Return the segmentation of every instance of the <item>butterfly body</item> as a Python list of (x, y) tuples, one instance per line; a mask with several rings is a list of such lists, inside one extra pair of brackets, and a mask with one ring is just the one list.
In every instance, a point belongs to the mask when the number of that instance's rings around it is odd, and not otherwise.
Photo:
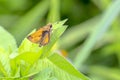
[(36, 43), (40, 45), (38, 46), (43, 46), (49, 43), (50, 39), (50, 34), (52, 29), (52, 25), (50, 24), (47, 25), (39, 29), (35, 32), (28, 36), (27, 39), (34, 43)]

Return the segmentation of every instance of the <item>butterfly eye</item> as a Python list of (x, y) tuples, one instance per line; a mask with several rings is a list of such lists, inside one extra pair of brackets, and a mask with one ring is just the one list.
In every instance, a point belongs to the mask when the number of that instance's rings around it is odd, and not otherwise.
[(33, 38), (30, 36), (28, 36), (27, 39), (29, 39), (29, 40)]

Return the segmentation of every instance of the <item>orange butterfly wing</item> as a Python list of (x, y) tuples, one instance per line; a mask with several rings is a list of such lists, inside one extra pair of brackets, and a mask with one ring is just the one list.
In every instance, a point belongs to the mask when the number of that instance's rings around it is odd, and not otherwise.
[(35, 43), (39, 43), (40, 39), (41, 41), (42, 35), (42, 30), (40, 28), (39, 30), (27, 37), (31, 42)]
[(41, 28), (32, 34), (27, 37), (27, 39), (34, 43), (38, 43), (40, 45), (38, 46), (43, 46), (49, 43), (50, 38), (50, 34), (52, 26), (50, 23), (49, 25), (47, 25)]

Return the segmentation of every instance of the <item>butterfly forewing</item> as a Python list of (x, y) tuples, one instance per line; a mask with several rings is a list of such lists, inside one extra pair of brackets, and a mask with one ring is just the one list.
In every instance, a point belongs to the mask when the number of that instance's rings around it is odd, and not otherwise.
[[(39, 30), (32, 34), (27, 37), (31, 42), (35, 43), (39, 43), (39, 42), (42, 37), (42, 30), (40, 28)], [(38, 33), (39, 33), (39, 34), (38, 35)]]
[(47, 25), (39, 29), (35, 32), (28, 36), (27, 39), (34, 43), (39, 43), (40, 46), (43, 46), (49, 43), (50, 39), (50, 35), (52, 26), (50, 23), (49, 25)]

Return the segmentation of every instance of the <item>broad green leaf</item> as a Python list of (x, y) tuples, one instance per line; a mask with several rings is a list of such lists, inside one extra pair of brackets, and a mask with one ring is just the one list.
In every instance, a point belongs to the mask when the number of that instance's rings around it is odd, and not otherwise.
[(0, 61), (0, 77), (7, 76), (8, 76), (7, 72), (4, 68), (4, 67)]
[(11, 76), (18, 77), (20, 77), (20, 67), (17, 63), (16, 59), (10, 59), (10, 63), (11, 69), (12, 73), (11, 71)]
[[(89, 80), (89, 79), (76, 70), (71, 64), (62, 57), (61, 56), (57, 54), (52, 54), (54, 55), (49, 56), (51, 57), (40, 59), (36, 66), (35, 66), (33, 71), (34, 71), (38, 70), (37, 74), (33, 75), (33, 79), (36, 80), (40, 80), (38, 79), (44, 80)], [(46, 76), (47, 75), (49, 76)], [(43, 78), (44, 76), (44, 79)]]
[(53, 30), (51, 34), (50, 43), (48, 45), (44, 46), (43, 51), (44, 55), (43, 53), (43, 57), (48, 56), (51, 49), (54, 45), (55, 43), (58, 39), (63, 33), (66, 29), (68, 27), (64, 25), (63, 25), (67, 20), (66, 18), (65, 20), (58, 22), (54, 23), (53, 26)]
[(39, 47), (39, 44), (35, 44), (31, 42), (26, 38), (25, 38), (21, 44), (18, 50), (18, 53), (21, 54), (27, 52), (33, 52), (38, 53), (42, 48), (43, 47)]
[[(48, 54), (53, 54), (49, 52), (51, 52), (51, 50), (52, 46), (54, 45), (56, 41), (65, 30), (66, 28), (67, 27), (62, 25), (66, 22), (66, 20), (62, 20), (64, 21), (58, 22), (53, 24), (53, 33), (52, 31), (51, 36), (49, 44), (45, 46), (41, 47), (39, 47), (39, 44), (36, 44), (31, 42), (27, 39), (25, 38), (22, 43), (18, 49), (18, 53), (19, 53), (17, 56), (13, 57), (13, 59), (11, 61), (12, 66), (13, 64), (12, 69), (16, 69), (14, 71), (15, 73), (14, 76), (18, 70), (17, 67), (18, 64), (20, 66), (21, 74), (22, 76), (26, 75), (30, 75), (28, 74), (31, 68), (40, 58), (41, 54), (45, 57), (47, 57)], [(35, 73), (35, 72), (36, 71), (32, 72)], [(32, 74), (31, 72), (30, 74)]]
[[(57, 22), (51, 25), (53, 25), (52, 33), (51, 31), (51, 36), (49, 44), (47, 44), (47, 45), (43, 47), (39, 47), (39, 44), (36, 44), (31, 42), (27, 39), (25, 38), (20, 46), (18, 50), (19, 53), (30, 52), (28, 51), (35, 52), (44, 51), (45, 54), (47, 51), (51, 51), (50, 50), (57, 40), (62, 34), (65, 30), (66, 28), (67, 27), (62, 25), (66, 22), (66, 20), (62, 20), (64, 21)], [(34, 31), (33, 30), (33, 32), (34, 32)]]
[(10, 61), (9, 55), (14, 52), (17, 48), (16, 42), (14, 38), (14, 37), (1, 27), (0, 28), (0, 34), (2, 35), (0, 41), (0, 73), (1, 73), (5, 76), (10, 76), (10, 70), (11, 72), (10, 66), (9, 59)]
[(35, 52), (36, 54), (38, 51), (40, 55), (42, 53), (45, 58), (48, 54), (49, 55), (51, 49), (55, 43), (65, 30), (67, 26), (63, 26), (63, 24), (67, 21), (65, 20), (62, 21), (58, 22), (52, 24), (53, 26), (51, 34), (50, 41), (47, 45), (43, 47), (39, 47), (39, 44), (36, 44), (31, 42), (27, 39), (25, 38), (19, 48), (18, 51), (21, 55), (21, 53), (32, 51), (30, 52)]
[[(55, 66), (62, 70), (66, 73), (67, 71), (67, 74), (71, 75), (78, 78), (78, 79), (76, 79), (77, 80), (79, 79), (83, 80), (90, 80), (86, 77), (73, 67), (73, 65), (71, 64), (61, 56), (57, 54), (54, 54), (48, 58)], [(76, 80), (75, 79), (72, 79), (72, 80)], [(65, 80), (67, 80), (66, 78)], [(59, 72), (58, 71), (58, 73), (59, 73)], [(62, 78), (62, 75), (61, 76)], [(62, 79), (61, 78), (61, 80), (62, 80)]]
[(0, 25), (0, 35), (1, 33), (0, 42), (0, 49), (3, 49), (10, 54), (16, 49), (17, 49), (16, 41), (15, 40), (13, 36), (9, 33), (2, 27)]
[(29, 78), (19, 77), (20, 78), (16, 77), (4, 77), (0, 78), (0, 80), (29, 80)]
[(5, 53), (0, 52), (0, 72), (4, 74), (3, 75), (7, 77), (8, 76), (10, 76), (11, 69), (10, 64), (9, 60), (10, 62), (10, 59), (8, 53), (3, 52)]
[[(28, 75), (29, 71), (31, 67), (39, 58), (40, 55), (39, 53), (35, 53), (35, 52), (24, 52), (24, 53), (20, 54), (13, 59), (12, 59), (12, 63), (11, 64), (15, 66), (12, 66), (13, 68), (12, 68), (14, 70), (14, 72), (16, 72), (14, 75), (18, 72), (18, 69), (19, 67), (16, 66), (20, 66), (20, 72), (23, 77), (24, 75)], [(16, 67), (17, 67), (17, 68)], [(16, 68), (16, 69), (15, 69)]]
[(51, 68), (47, 68), (45, 69), (44, 69), (38, 73), (38, 74), (33, 77), (33, 80), (39, 80), (37, 79), (46, 80), (51, 80), (51, 77), (53, 79), (52, 80), (56, 80), (54, 79), (58, 80), (54, 77), (52, 77), (51, 76), (52, 72), (53, 72)]

